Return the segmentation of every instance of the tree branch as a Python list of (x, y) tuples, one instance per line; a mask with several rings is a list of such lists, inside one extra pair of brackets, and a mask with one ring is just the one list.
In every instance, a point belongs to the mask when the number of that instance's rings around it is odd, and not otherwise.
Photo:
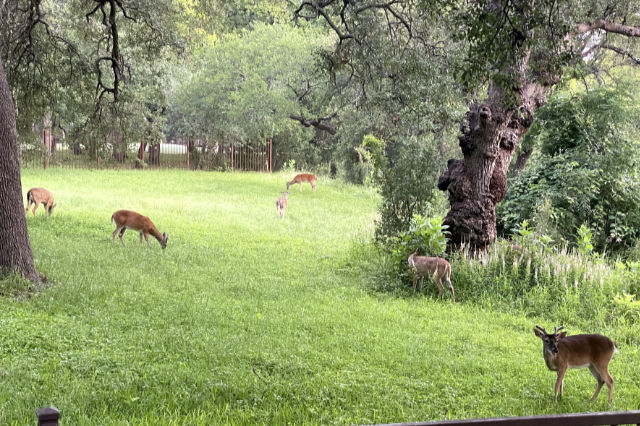
[(596, 29), (602, 30), (606, 32), (618, 34), (630, 37), (640, 37), (640, 27), (621, 24), (605, 20), (606, 19), (598, 19), (591, 23), (586, 23), (578, 25), (576, 32), (579, 34), (583, 34)]
[(637, 58), (633, 56), (631, 52), (610, 44), (603, 44), (599, 47), (606, 49), (611, 50), (624, 57), (627, 57), (637, 65), (640, 65), (640, 59)]
[(326, 131), (332, 135), (336, 135), (337, 131), (334, 127), (332, 127), (327, 124), (323, 123), (323, 121), (328, 121), (335, 117), (338, 113), (334, 113), (330, 116), (313, 119), (306, 119), (302, 113), (298, 116), (292, 114), (288, 117), (294, 120), (299, 121), (303, 126), (308, 127), (312, 126), (320, 130)]

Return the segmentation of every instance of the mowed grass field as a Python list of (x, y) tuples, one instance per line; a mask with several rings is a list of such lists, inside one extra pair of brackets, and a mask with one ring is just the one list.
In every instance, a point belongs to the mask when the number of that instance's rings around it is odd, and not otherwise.
[[(52, 404), (62, 411), (62, 424), (172, 424), (358, 424), (570, 412), (639, 409), (640, 355), (636, 347), (622, 346), (609, 367), (616, 382), (613, 405), (606, 404), (606, 388), (595, 403), (588, 403), (596, 383), (587, 369), (568, 371), (562, 400), (553, 405), (555, 374), (545, 369), (540, 342), (531, 331), (535, 322), (550, 328), (553, 318), (533, 318), (478, 308), (461, 293), (457, 304), (420, 295), (406, 297), (375, 292), (360, 265), (370, 261), (365, 242), (372, 237), (379, 197), (371, 190), (321, 178), (314, 194), (308, 185), (292, 188), (285, 220), (276, 215), (275, 201), (290, 175), (145, 170), (141, 171), (23, 170), (23, 193), (33, 186), (44, 186), (55, 194), (58, 206), (49, 219), (39, 207), (38, 216), (27, 218), (36, 264), (49, 283), (33, 295), (12, 291), (16, 283), (1, 281), (0, 311), (0, 424), (34, 424), (36, 409)], [(151, 247), (139, 245), (137, 232), (125, 233), (126, 247), (111, 244), (111, 213), (124, 207), (150, 216), (160, 231), (170, 234), (165, 252), (153, 238)]]

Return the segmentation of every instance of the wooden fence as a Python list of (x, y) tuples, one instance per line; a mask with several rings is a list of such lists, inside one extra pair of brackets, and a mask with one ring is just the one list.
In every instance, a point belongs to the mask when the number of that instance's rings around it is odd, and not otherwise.
[(22, 144), (20, 154), (22, 167), (33, 168), (61, 167), (74, 168), (121, 168), (125, 169), (138, 168), (173, 168), (215, 170), (273, 171), (273, 146), (271, 141), (253, 146), (234, 146), (229, 144), (207, 143), (202, 140), (191, 140), (187, 138), (154, 144), (143, 142), (136, 144), (125, 144), (115, 141), (92, 147), (78, 144), (73, 145), (43, 130), (42, 143)]
[[(552, 426), (582, 426), (605, 425), (635, 424), (640, 426), (640, 411), (629, 411), (623, 412), (578, 413), (566, 414), (521, 417), (457, 420), (433, 422), (415, 423), (398, 423), (387, 426), (470, 426), (487, 425), (510, 426), (533, 426), (537, 425)], [(38, 410), (36, 413), (38, 420), (38, 426), (57, 426), (60, 417), (60, 413), (58, 409), (54, 407), (46, 407)]]

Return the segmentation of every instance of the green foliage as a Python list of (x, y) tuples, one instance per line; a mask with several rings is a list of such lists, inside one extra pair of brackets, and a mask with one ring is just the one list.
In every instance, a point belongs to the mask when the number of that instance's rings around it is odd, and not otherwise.
[(448, 225), (443, 225), (443, 217), (438, 217), (426, 218), (420, 215), (416, 214), (411, 218), (409, 229), (402, 232), (396, 237), (390, 237), (385, 243), (386, 248), (390, 251), (394, 265), (394, 270), (401, 273), (405, 273), (407, 259), (411, 253), (417, 252), (422, 255), (431, 256), (438, 256), (445, 252), (448, 239), (446, 237)]
[(586, 224), (582, 224), (577, 231), (578, 235), (577, 242), (578, 251), (585, 256), (592, 254), (594, 248), (592, 244), (592, 232)]
[(384, 140), (379, 139), (372, 135), (368, 133), (363, 139), (361, 146), (362, 149), (368, 153), (375, 169), (382, 171), (386, 168), (387, 162), (386, 158), (384, 156), (385, 148), (385, 144)]
[(381, 170), (382, 174), (379, 190), (382, 197), (382, 203), (380, 207), (380, 218), (376, 227), (376, 239), (381, 240), (397, 235), (408, 227), (411, 220), (415, 214), (425, 214), (430, 212), (438, 214), (442, 213), (433, 208), (437, 205), (437, 192), (436, 183), (440, 171), (439, 167), (440, 163), (434, 140), (419, 140), (415, 138), (408, 138), (395, 143), (389, 143), (386, 162), (389, 164)]
[[(446, 13), (452, 16), (458, 31), (452, 35), (452, 39), (466, 42), (466, 59), (457, 63), (456, 72), (459, 79), (468, 87), (472, 89), (482, 87), (488, 80), (510, 89), (516, 83), (517, 74), (512, 72), (514, 64), (527, 63), (531, 74), (540, 79), (553, 75), (561, 75), (563, 67), (572, 61), (574, 53), (566, 45), (566, 28), (571, 28), (575, 13), (581, 13), (581, 8), (566, 3), (561, 8), (553, 0), (545, 0), (537, 3), (525, 3), (512, 8), (508, 3), (492, 4), (485, 2), (456, 3), (446, 8)], [(505, 94), (507, 102), (513, 103), (518, 101), (508, 89)]]
[(593, 232), (592, 244), (597, 251), (619, 253), (634, 246), (640, 230), (640, 176), (637, 171), (640, 160), (638, 140), (640, 135), (635, 126), (637, 111), (633, 101), (622, 90), (598, 89), (582, 95), (572, 97), (558, 96), (541, 109), (527, 138), (532, 138), (539, 153), (530, 159), (527, 168), (509, 182), (509, 194), (497, 209), (498, 220), (503, 229), (510, 229), (525, 219), (560, 239), (575, 245), (579, 227), (585, 223)]
[(305, 86), (311, 83), (316, 51), (323, 46), (323, 37), (319, 33), (282, 24), (268, 25), (257, 23), (249, 30), (245, 30), (238, 34), (226, 34), (210, 48), (203, 52), (203, 66), (179, 87), (172, 105), (172, 133), (184, 135), (206, 136), (217, 140), (235, 144), (262, 143), (269, 137), (284, 136), (300, 141), (308, 137), (299, 122), (292, 120), (289, 115), (308, 114), (308, 110), (299, 101)]

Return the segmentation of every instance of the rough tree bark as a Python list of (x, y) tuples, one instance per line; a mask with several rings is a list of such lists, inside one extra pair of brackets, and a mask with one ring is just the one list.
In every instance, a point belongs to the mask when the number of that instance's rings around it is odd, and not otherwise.
[(19, 155), (15, 117), (15, 111), (6, 79), (3, 62), (0, 57), (0, 201), (0, 262), (0, 274), (15, 272), (32, 281), (40, 282), (42, 278), (35, 268), (27, 227), (23, 203), (19, 161)]
[[(482, 104), (475, 103), (470, 106), (465, 123), (462, 127), (459, 142), (463, 155), (463, 160), (449, 160), (447, 169), (439, 178), (438, 189), (449, 192), (450, 210), (444, 220), (444, 224), (448, 225), (450, 233), (449, 249), (457, 249), (466, 244), (472, 252), (484, 252), (497, 237), (495, 207), (507, 194), (507, 171), (513, 155), (521, 139), (532, 124), (535, 110), (546, 102), (546, 94), (549, 87), (556, 81), (547, 81), (544, 85), (525, 81), (527, 60), (517, 68), (519, 85), (510, 89), (511, 93), (505, 93), (501, 86), (495, 83), (490, 85), (486, 102)], [(515, 98), (519, 102), (509, 102)]]
[(139, 147), (137, 156), (137, 160), (135, 164), (135, 168), (143, 169), (145, 151), (146, 149), (146, 141), (142, 140)]

